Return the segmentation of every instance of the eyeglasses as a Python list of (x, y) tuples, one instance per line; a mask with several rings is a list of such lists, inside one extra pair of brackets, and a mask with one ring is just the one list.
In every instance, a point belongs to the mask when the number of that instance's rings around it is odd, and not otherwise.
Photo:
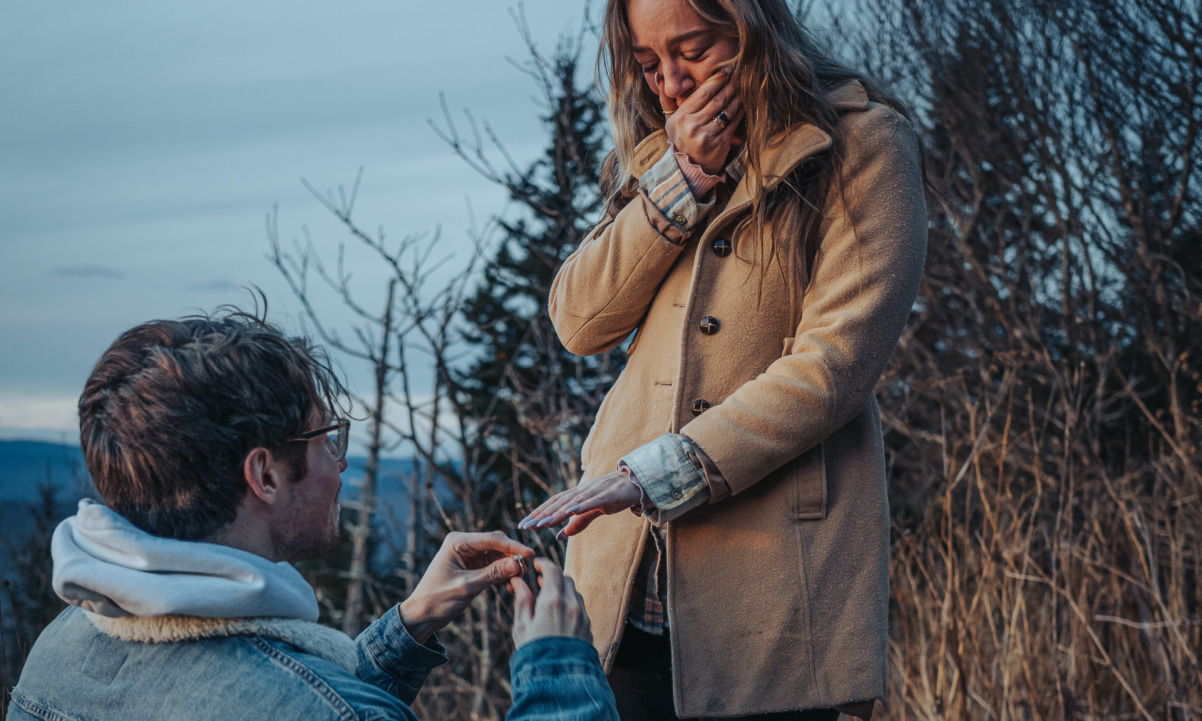
[(349, 441), (350, 420), (345, 419), (336, 419), (332, 425), (316, 430), (304, 433), (286, 440), (286, 442), (307, 442), (322, 435), (326, 435), (326, 446), (334, 457), (335, 461), (341, 461), (346, 457)]

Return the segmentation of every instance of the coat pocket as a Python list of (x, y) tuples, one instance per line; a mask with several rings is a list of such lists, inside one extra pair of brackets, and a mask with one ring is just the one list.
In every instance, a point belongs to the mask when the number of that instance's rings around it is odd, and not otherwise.
[(797, 518), (801, 520), (821, 520), (826, 517), (827, 495), (827, 477), (825, 465), (824, 443), (819, 443), (793, 461), (791, 472), (796, 494)]

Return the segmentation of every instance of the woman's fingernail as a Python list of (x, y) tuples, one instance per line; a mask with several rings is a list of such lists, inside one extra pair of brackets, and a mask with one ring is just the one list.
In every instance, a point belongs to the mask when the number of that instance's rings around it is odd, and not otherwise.
[(576, 513), (580, 509), (580, 505), (575, 505), (565, 511), (565, 514), (572, 515)]
[(724, 72), (728, 75), (729, 75), (733, 72), (733, 68), (729, 66), (723, 69)]
[(565, 530), (560, 530), (556, 535), (556, 540), (563, 541), (567, 539), (567, 536)]
[(541, 528), (549, 526), (554, 524), (554, 516), (544, 519), (535, 526), (537, 528)]

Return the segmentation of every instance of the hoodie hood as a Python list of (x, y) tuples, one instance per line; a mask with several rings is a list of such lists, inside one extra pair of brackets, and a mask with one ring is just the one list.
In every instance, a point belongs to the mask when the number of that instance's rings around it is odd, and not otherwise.
[(251, 553), (221, 545), (159, 537), (146, 533), (101, 503), (86, 499), (80, 502), (77, 514), (60, 523), (52, 538), (53, 588), (60, 598), (93, 614), (112, 618), (175, 615), (207, 617), (273, 617), (317, 621), (319, 610), (313, 590), (297, 570), (287, 562), (273, 562)]

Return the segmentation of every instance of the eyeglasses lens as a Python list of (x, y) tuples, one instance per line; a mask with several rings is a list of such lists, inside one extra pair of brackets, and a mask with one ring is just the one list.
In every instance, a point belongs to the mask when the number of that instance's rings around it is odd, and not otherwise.
[(347, 428), (343, 425), (327, 434), (327, 445), (337, 461), (341, 461), (345, 456), (347, 450), (348, 440)]

